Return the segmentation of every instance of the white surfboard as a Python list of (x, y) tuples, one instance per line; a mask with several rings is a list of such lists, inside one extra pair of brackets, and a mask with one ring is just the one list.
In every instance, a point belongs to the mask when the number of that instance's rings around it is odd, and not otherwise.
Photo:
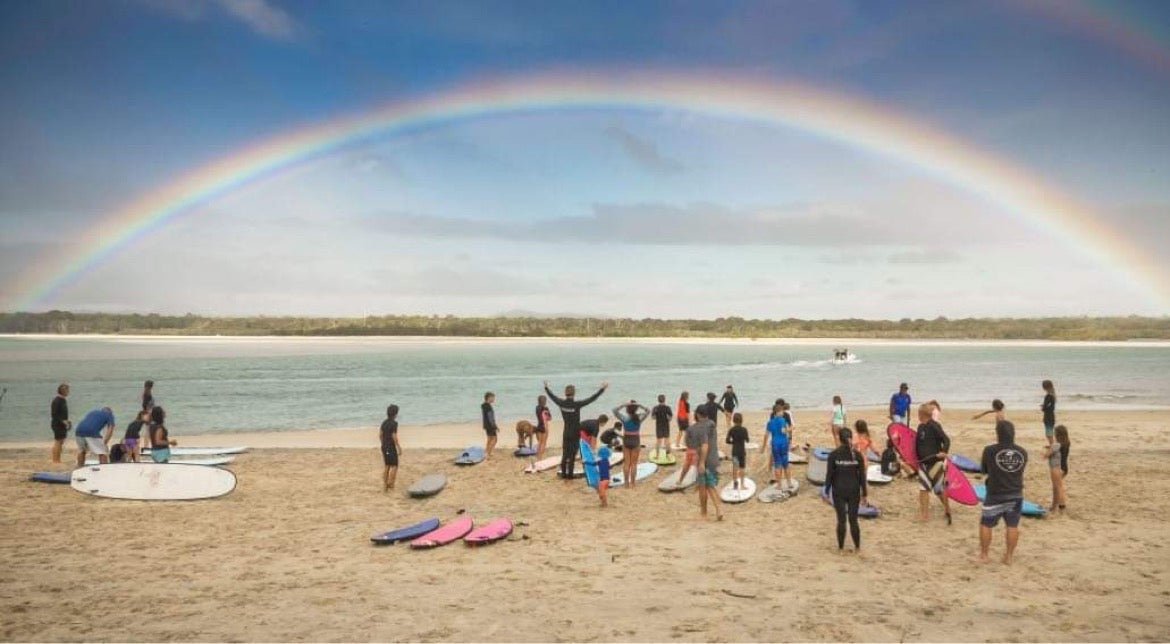
[[(635, 481), (639, 482), (651, 476), (658, 470), (658, 466), (654, 463), (644, 462), (637, 465), (635, 476)], [(624, 474), (620, 471), (612, 474), (610, 487), (622, 487), (625, 483)]]
[[(213, 456), (205, 458), (171, 458), (167, 463), (174, 464), (179, 464), (209, 466), (220, 466), (228, 464), (235, 460), (235, 456)], [(101, 463), (98, 458), (93, 456), (88, 456), (86, 460), (86, 465), (97, 465)], [(141, 462), (152, 462), (149, 455), (142, 457)], [(111, 463), (111, 465), (117, 465), (117, 463)]]
[(681, 467), (668, 476), (658, 486), (659, 490), (665, 492), (679, 491), (694, 485), (697, 480), (697, 468), (692, 465), (687, 472), (686, 477), (680, 481), (680, 478), (683, 472)]
[(213, 498), (229, 494), (236, 487), (236, 477), (230, 470), (195, 465), (142, 463), (122, 463), (110, 465), (87, 466), (73, 470), (71, 478), (71, 485), (73, 489), (84, 494), (108, 498), (139, 500), (189, 500)]
[[(247, 446), (225, 447), (171, 447), (171, 456), (201, 456), (234, 455), (241, 454), (249, 450)], [(141, 454), (150, 454), (150, 448), (142, 448)]]
[(561, 461), (561, 456), (551, 456), (529, 464), (523, 471), (530, 474), (533, 473), (541, 472), (555, 468), (559, 466)]
[(867, 467), (867, 480), (869, 483), (880, 484), (886, 484), (892, 482), (895, 478), (883, 474), (881, 470), (881, 465), (874, 464)]
[(742, 486), (736, 487), (736, 480), (733, 480), (723, 487), (720, 493), (721, 499), (728, 503), (740, 503), (748, 500), (755, 495), (757, 488), (756, 484), (751, 478), (744, 478)]

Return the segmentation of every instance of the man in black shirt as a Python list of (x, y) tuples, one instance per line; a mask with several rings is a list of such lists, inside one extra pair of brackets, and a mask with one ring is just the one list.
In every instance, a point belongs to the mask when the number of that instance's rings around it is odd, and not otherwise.
[(1028, 458), (1026, 450), (1014, 443), (1015, 427), (1010, 421), (1003, 420), (996, 423), (997, 443), (985, 447), (981, 460), (981, 471), (988, 476), (985, 481), (986, 489), (980, 527), (980, 562), (988, 562), (988, 554), (993, 530), (1002, 516), (1006, 526), (1006, 549), (1003, 560), (1004, 564), (1010, 564), (1019, 538), (1018, 526), (1023, 506), (1023, 477)]
[(608, 387), (608, 382), (603, 382), (599, 390), (593, 395), (581, 401), (575, 400), (575, 386), (569, 385), (565, 387), (563, 399), (556, 396), (549, 387), (549, 383), (545, 380), (544, 387), (547, 396), (561, 409), (563, 421), (562, 456), (559, 475), (567, 480), (572, 479), (574, 474), (575, 462), (579, 449), (580, 410), (598, 399)]
[(495, 395), (491, 391), (484, 394), (484, 401), (481, 407), (482, 425), (486, 435), (485, 454), (485, 459), (490, 459), (498, 438), (498, 427), (494, 412), (493, 404), (495, 400)]
[(707, 401), (698, 408), (703, 410), (706, 418), (712, 422), (717, 428), (717, 421), (719, 414), (723, 409), (716, 400), (716, 395), (712, 392), (707, 392), (706, 397)]
[(53, 432), (54, 440), (51, 450), (51, 462), (57, 464), (61, 463), (61, 455), (64, 441), (68, 432), (72, 428), (71, 422), (68, 418), (68, 407), (66, 399), (70, 392), (70, 385), (61, 382), (57, 389), (57, 394), (51, 404), (51, 428)]
[(657, 398), (658, 404), (652, 409), (651, 414), (655, 421), (656, 445), (656, 452), (660, 451), (669, 453), (670, 449), (670, 422), (673, 415), (672, 409), (665, 402), (665, 395), (660, 394)]

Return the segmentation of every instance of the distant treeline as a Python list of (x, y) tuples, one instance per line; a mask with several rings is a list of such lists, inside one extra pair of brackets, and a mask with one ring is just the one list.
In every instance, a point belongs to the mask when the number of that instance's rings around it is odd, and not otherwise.
[(965, 318), (904, 319), (897, 321), (852, 319), (832, 320), (763, 320), (732, 317), (709, 320), (667, 320), (651, 319), (499, 317), (469, 318), (450, 316), (374, 316), (362, 318), (248, 317), (237, 318), (127, 314), (78, 313), (52, 311), (45, 313), (0, 313), (0, 333), (164, 335), (394, 336), (567, 337), (817, 338), (833, 337), (897, 339), (968, 339), (1009, 340), (1030, 339), (1083, 341), (1096, 340), (1170, 339), (1170, 318), (1122, 317), (1100, 318), (1081, 317), (1021, 319)]

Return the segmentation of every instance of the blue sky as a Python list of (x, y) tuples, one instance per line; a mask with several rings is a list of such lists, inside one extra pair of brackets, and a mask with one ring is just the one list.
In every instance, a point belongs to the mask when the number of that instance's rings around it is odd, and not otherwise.
[[(41, 308), (222, 314), (543, 313), (687, 317), (899, 317), (1170, 313), (1143, 292), (1049, 234), (912, 168), (793, 130), (675, 111), (566, 110), (478, 119), (362, 142), (216, 200), (93, 271)], [(0, 221), (0, 300), (11, 301), (21, 267), (78, 252), (70, 242), (134, 197), (253, 142), (309, 124), (485, 80), (569, 70), (727, 73), (803, 83), (874, 101), (1001, 155), (1083, 201), (1164, 266), (1170, 263), (1170, 6), (1157, 1), (1106, 5), (1102, 16), (1127, 19), (1160, 46), (1161, 58), (1140, 57), (1100, 34), (1014, 2), (887, 2), (303, 3), (274, 0), (115, 0), (91, 3), (7, 2), (0, 5)], [(752, 224), (763, 216), (784, 224), (761, 234)]]

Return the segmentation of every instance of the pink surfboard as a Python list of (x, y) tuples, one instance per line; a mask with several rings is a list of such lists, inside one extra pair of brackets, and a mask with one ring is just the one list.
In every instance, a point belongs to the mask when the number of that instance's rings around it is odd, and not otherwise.
[(977, 505), (979, 500), (973, 487), (963, 472), (952, 462), (948, 459), (946, 463), (947, 491), (947, 496), (951, 499), (963, 505)]
[(908, 426), (896, 423), (893, 423), (888, 426), (887, 433), (891, 441), (899, 455), (906, 464), (913, 469), (917, 470), (919, 466), (919, 462), (916, 452), (916, 432)]
[(464, 537), (464, 542), (469, 546), (481, 545), (494, 542), (505, 538), (511, 534), (513, 530), (513, 524), (508, 518), (498, 518), (476, 529)]
[(469, 516), (463, 516), (445, 524), (439, 528), (416, 539), (410, 543), (410, 547), (418, 549), (433, 548), (445, 545), (463, 537), (471, 531), (474, 525), (473, 519)]

